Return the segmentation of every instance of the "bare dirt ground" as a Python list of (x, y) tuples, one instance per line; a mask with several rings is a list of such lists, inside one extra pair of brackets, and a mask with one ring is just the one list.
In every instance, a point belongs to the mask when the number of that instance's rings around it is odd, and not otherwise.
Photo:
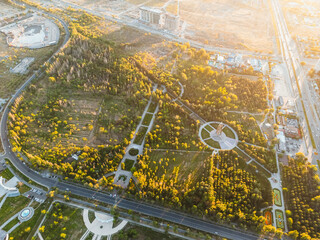
[(294, 0), (290, 1), (286, 0), (281, 0), (281, 5), (282, 5), (289, 31), (294, 39), (298, 40), (301, 47), (301, 50), (305, 52), (306, 57), (316, 57), (320, 55), (320, 2), (307, 0), (301, 1)]
[(217, 46), (263, 51), (271, 51), (273, 47), (272, 39), (273, 31), (270, 13), (266, 5), (259, 8), (251, 7), (248, 5), (243, 4), (238, 0), (227, 0), (223, 1), (217, 0), (203, 0), (199, 1), (183, 0), (180, 5), (181, 17), (189, 25), (186, 29), (186, 38), (190, 38), (195, 40), (208, 41), (209, 44)]
[[(180, 5), (180, 15), (182, 20), (186, 22), (185, 38), (199, 41), (203, 43), (208, 43), (213, 46), (231, 48), (235, 48), (256, 51), (271, 52), (274, 46), (273, 43), (274, 30), (272, 25), (270, 12), (268, 4), (253, 5), (249, 5), (243, 0), (202, 0), (198, 1), (190, 0), (181, 0)], [(109, 1), (99, 0), (95, 1), (91, 0), (64, 0), (68, 2), (101, 12), (106, 11), (110, 13), (119, 14), (125, 12), (126, 16), (138, 17), (137, 6), (141, 4), (148, 6), (161, 8), (165, 6), (167, 11), (173, 13), (177, 12), (177, 0), (161, 0), (157, 1), (153, 0), (123, 0)]]
[(20, 12), (20, 10), (15, 8), (10, 5), (5, 3), (4, 0), (0, 0), (0, 20), (8, 16), (14, 15), (15, 14), (19, 12)]

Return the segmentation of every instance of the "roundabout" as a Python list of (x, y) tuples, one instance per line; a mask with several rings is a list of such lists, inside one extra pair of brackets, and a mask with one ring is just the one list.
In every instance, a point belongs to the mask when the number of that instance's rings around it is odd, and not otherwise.
[(229, 126), (221, 122), (217, 122), (213, 121), (212, 122), (208, 122), (202, 125), (199, 130), (199, 136), (202, 142), (207, 146), (212, 149), (216, 151), (225, 150), (231, 150), (235, 147), (237, 146), (238, 141), (238, 137), (236, 132)]

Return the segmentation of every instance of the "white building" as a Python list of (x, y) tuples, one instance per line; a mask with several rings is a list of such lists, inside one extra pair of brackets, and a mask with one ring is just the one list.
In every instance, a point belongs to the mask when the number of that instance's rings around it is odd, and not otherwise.
[(164, 28), (171, 31), (174, 31), (178, 29), (180, 25), (180, 17), (172, 14), (167, 14), (169, 13), (165, 14)]
[(162, 27), (164, 24), (164, 14), (162, 10), (154, 8), (143, 6), (139, 8), (140, 14), (140, 20), (144, 22)]
[(277, 135), (278, 140), (279, 138), (279, 142), (278, 146), (280, 151), (285, 151), (286, 149), (286, 140), (284, 132), (280, 131)]

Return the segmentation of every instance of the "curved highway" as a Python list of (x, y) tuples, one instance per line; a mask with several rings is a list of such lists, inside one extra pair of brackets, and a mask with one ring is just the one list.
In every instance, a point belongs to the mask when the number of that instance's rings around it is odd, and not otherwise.
[[(8, 137), (7, 125), (8, 115), (10, 111), (10, 107), (23, 91), (31, 82), (35, 78), (42, 73), (39, 70), (26, 80), (26, 81), (16, 92), (9, 101), (4, 110), (0, 125), (1, 140), (5, 151), (4, 158), (8, 158), (13, 165), (24, 175), (35, 182), (47, 187), (49, 188), (56, 187), (62, 191), (68, 191), (72, 194), (90, 199), (93, 199), (108, 204), (112, 205), (116, 203), (119, 208), (126, 209), (130, 209), (134, 211), (145, 215), (154, 217), (195, 229), (212, 234), (218, 234), (219, 236), (231, 239), (244, 240), (258, 239), (257, 235), (253, 233), (237, 230), (220, 225), (184, 214), (180, 212), (165, 208), (160, 206), (156, 206), (132, 200), (126, 199), (121, 197), (116, 199), (108, 194), (100, 192), (80, 186), (69, 183), (59, 181), (44, 177), (40, 174), (31, 169), (25, 164), (12, 152), (10, 143)], [(61, 19), (47, 12), (45, 14), (58, 20), (64, 28), (66, 33), (62, 46), (49, 58), (47, 62), (51, 62), (52, 58), (63, 49), (69, 40), (70, 36), (67, 24)], [(36, 8), (29, 7), (34, 10)]]

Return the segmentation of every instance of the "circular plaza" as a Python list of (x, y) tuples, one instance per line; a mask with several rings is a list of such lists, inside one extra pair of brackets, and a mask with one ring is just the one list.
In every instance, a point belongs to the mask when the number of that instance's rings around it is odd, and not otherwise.
[(226, 124), (219, 122), (211, 121), (213, 122), (208, 122), (204, 124), (200, 127), (199, 134), (199, 136), (202, 142), (207, 146), (212, 149), (217, 151), (224, 150), (231, 150), (235, 147), (236, 147), (238, 142), (238, 138), (237, 134), (231, 127)]

